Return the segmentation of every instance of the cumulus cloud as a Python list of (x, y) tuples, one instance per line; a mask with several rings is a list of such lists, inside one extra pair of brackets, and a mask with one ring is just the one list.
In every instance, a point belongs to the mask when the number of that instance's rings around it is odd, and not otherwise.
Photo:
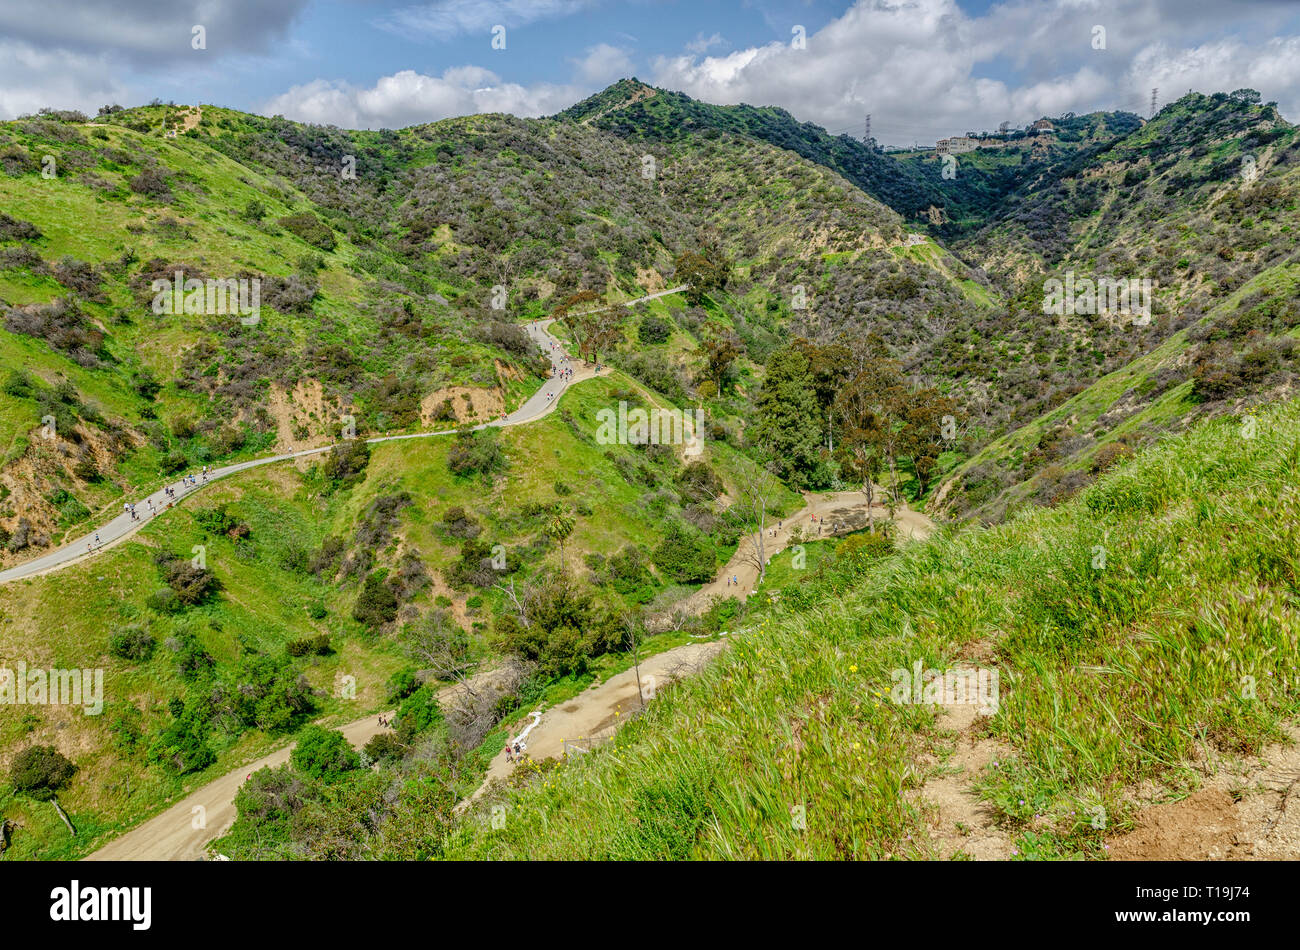
[(439, 77), (406, 70), (379, 79), (372, 87), (361, 87), (345, 82), (319, 79), (294, 87), (270, 100), (261, 111), (267, 115), (279, 114), (298, 121), (352, 128), (401, 128), (454, 116), (486, 112), (503, 112), (528, 118), (557, 112), (582, 97), (583, 92), (575, 86), (542, 83), (529, 86), (501, 81), (495, 73), (479, 67), (467, 66), (445, 70)]
[[(1004, 119), (1018, 125), (1044, 115), (1116, 107), (1146, 113), (1148, 89), (1160, 86), (1162, 103), (1191, 87), (1210, 92), (1251, 85), (1293, 117), (1300, 106), (1300, 65), (1296, 38), (1272, 38), (1276, 30), (1294, 19), (1294, 8), (1262, 0), (1230, 6), (1207, 0), (1047, 0), (1010, 0), (972, 18), (953, 0), (860, 0), (808, 39), (802, 50), (785, 40), (709, 56), (693, 40), (682, 53), (652, 60), (652, 81), (714, 103), (779, 104), (802, 119), (861, 136), (865, 114), (871, 113), (873, 136), (885, 143), (927, 142), (952, 133), (994, 128)], [(1207, 42), (1196, 37), (1235, 31), (1243, 36)], [(1105, 49), (1093, 48), (1098, 25), (1105, 31)]]
[(576, 67), (579, 78), (589, 84), (605, 84), (631, 74), (633, 67), (628, 51), (603, 43), (587, 49), (584, 57), (572, 61)]

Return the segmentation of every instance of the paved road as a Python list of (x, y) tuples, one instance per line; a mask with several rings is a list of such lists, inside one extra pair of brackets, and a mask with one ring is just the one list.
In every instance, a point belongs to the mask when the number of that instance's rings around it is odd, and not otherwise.
[[(124, 540), (146, 523), (211, 482), (251, 468), (323, 453), (335, 447), (328, 445), (243, 462), (213, 469), (205, 476), (200, 472), (189, 473), (197, 480), (194, 484), (178, 479), (135, 503), (136, 518), (125, 511), (99, 528), (44, 555), (0, 572), (0, 584), (49, 573), (91, 557)], [(550, 319), (527, 324), (525, 328), (529, 336), (550, 359), (554, 375), (516, 411), (496, 420), (472, 428), (476, 429), (516, 425), (534, 421), (551, 412), (569, 385), (598, 375), (594, 367), (570, 362), (561, 342), (549, 333)], [(369, 444), (455, 434), (456, 429), (366, 439)], [(676, 287), (627, 302), (626, 307), (682, 291), (685, 287)], [(571, 379), (562, 378), (561, 371), (567, 368), (574, 370)], [(175, 495), (166, 494), (170, 488)]]

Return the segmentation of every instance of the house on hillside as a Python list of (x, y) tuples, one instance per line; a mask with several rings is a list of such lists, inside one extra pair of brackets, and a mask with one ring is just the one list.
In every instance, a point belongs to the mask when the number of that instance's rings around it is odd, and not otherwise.
[(972, 151), (979, 147), (979, 142), (976, 138), (969, 136), (957, 136), (938, 140), (935, 151), (939, 154), (960, 154)]

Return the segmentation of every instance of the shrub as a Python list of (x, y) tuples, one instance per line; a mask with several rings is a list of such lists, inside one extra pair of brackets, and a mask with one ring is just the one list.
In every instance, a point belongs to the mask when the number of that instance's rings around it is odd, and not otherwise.
[(321, 656), (329, 654), (331, 650), (329, 633), (323, 633), (296, 639), (286, 644), (286, 651), (290, 657), (301, 657), (309, 655), (316, 655)]
[(371, 737), (364, 748), (365, 755), (373, 762), (395, 761), (400, 759), (407, 753), (407, 748), (397, 736), (390, 732), (380, 732)]
[(713, 499), (722, 494), (724, 487), (721, 480), (704, 461), (693, 461), (684, 467), (675, 479), (683, 497), (692, 502), (701, 502)]
[(386, 685), (387, 702), (391, 704), (399, 702), (413, 693), (421, 685), (413, 670), (406, 669), (395, 671), (391, 676)]
[(336, 488), (347, 488), (361, 481), (371, 456), (370, 445), (363, 440), (352, 439), (334, 447), (323, 462), (323, 470), (326, 477)]
[(163, 201), (170, 201), (172, 197), (168, 172), (157, 166), (151, 166), (144, 169), (140, 174), (129, 180), (128, 185), (131, 190), (137, 193)]
[(109, 643), (110, 654), (119, 658), (137, 662), (147, 661), (154, 653), (156, 646), (156, 639), (138, 625), (130, 625), (119, 630), (111, 635)]
[(164, 552), (155, 559), (164, 581), (175, 594), (180, 604), (185, 607), (194, 606), (202, 603), (221, 588), (219, 580), (205, 568), (199, 567), (192, 562)]
[(476, 520), (460, 505), (449, 507), (442, 519), (443, 527), (450, 536), (465, 539), (474, 539), (481, 533), (481, 528)]
[(371, 627), (380, 627), (396, 619), (399, 606), (398, 598), (382, 572), (374, 572), (367, 577), (353, 610), (353, 618), (364, 625)]
[(398, 736), (408, 742), (417, 735), (426, 732), (442, 721), (443, 717), (438, 705), (436, 692), (428, 685), (422, 685), (402, 701), (395, 718), (395, 725)]
[(298, 214), (279, 218), (277, 223), (307, 243), (324, 251), (332, 251), (336, 245), (335, 237), (330, 227), (309, 211)]
[(486, 429), (475, 431), (462, 431), (457, 434), (456, 440), (448, 453), (448, 468), (454, 474), (460, 476), (468, 476), (476, 473), (487, 478), (498, 472), (503, 471), (508, 467), (508, 460), (499, 443), (496, 429)]
[(291, 764), (299, 772), (328, 784), (336, 782), (348, 772), (360, 768), (360, 758), (341, 732), (310, 724), (300, 732), (297, 744), (290, 755)]
[(149, 748), (149, 758), (178, 775), (201, 770), (216, 760), (215, 754), (209, 746), (207, 740), (210, 733), (211, 706), (203, 702), (185, 703), (174, 697), (170, 706), (173, 719), (156, 734)]
[(3, 388), (4, 394), (17, 398), (31, 398), (35, 391), (35, 385), (31, 377), (25, 371), (15, 369), (10, 371)]
[(669, 527), (667, 533), (653, 554), (654, 563), (666, 574), (681, 583), (694, 583), (706, 581), (713, 576), (716, 563), (716, 551), (708, 538), (679, 522), (672, 522)]
[(638, 340), (644, 344), (662, 344), (670, 338), (673, 330), (673, 324), (661, 316), (654, 314), (648, 314), (643, 317), (638, 326)]
[(215, 665), (215, 661), (204, 649), (196, 637), (188, 631), (183, 630), (167, 640), (166, 645), (173, 653), (178, 674), (185, 680), (193, 680), (201, 674), (211, 670)]
[(50, 801), (71, 779), (78, 768), (51, 745), (35, 745), (21, 750), (14, 758), (10, 768), (10, 782), (16, 790), (40, 801)]
[(1134, 456), (1131, 448), (1120, 442), (1111, 442), (1100, 447), (1095, 454), (1091, 467), (1092, 473), (1099, 473), (1104, 472), (1120, 461)]

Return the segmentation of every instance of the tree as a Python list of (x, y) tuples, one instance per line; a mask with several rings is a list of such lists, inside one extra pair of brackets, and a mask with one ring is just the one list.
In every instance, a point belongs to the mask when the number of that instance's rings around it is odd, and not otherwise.
[(639, 666), (641, 641), (644, 630), (644, 623), (640, 613), (630, 611), (624, 615), (624, 625), (628, 652), (632, 655), (634, 671), (638, 688), (638, 694), (641, 710), (645, 709), (645, 698)]
[(943, 419), (950, 415), (955, 422), (957, 409), (954, 401), (941, 395), (938, 390), (931, 387), (914, 392), (907, 399), (902, 414), (904, 425), (902, 443), (903, 454), (911, 459), (918, 481), (920, 494), (924, 496), (943, 447)]
[(736, 338), (731, 333), (718, 333), (705, 338), (701, 344), (705, 352), (708, 378), (713, 381), (720, 395), (724, 390), (724, 385), (728, 371), (740, 353)]
[[(448, 611), (435, 607), (413, 624), (407, 625), (403, 630), (404, 645), (408, 656), (439, 679), (464, 681), (466, 673), (473, 665), (468, 636)], [(410, 689), (405, 693), (413, 692), (416, 685), (413, 675)]]
[(51, 745), (33, 745), (22, 750), (14, 757), (10, 770), (10, 782), (16, 790), (38, 801), (48, 801), (53, 799), (59, 789), (64, 788), (78, 769), (75, 765)]
[(304, 727), (290, 756), (293, 767), (300, 772), (329, 784), (336, 782), (347, 772), (359, 768), (361, 759), (341, 732), (314, 725)]
[(800, 337), (791, 344), (792, 348), (804, 354), (807, 358), (817, 401), (827, 421), (827, 451), (833, 453), (834, 403), (836, 398), (853, 375), (854, 363), (853, 353), (848, 346), (838, 343), (820, 346)]
[(717, 247), (707, 247), (700, 253), (688, 251), (678, 255), (674, 261), (675, 279), (688, 285), (684, 295), (692, 307), (701, 305), (707, 291), (725, 288), (730, 276), (731, 267), (730, 262)]
[(49, 801), (74, 837), (76, 830), (57, 800), (57, 791), (66, 786), (78, 768), (51, 745), (35, 745), (22, 750), (15, 756), (10, 768), (10, 782), (17, 791), (25, 794), (37, 801)]
[(353, 618), (360, 623), (373, 627), (379, 627), (390, 622), (396, 618), (399, 606), (396, 594), (382, 572), (374, 572), (367, 576), (353, 610)]
[(738, 478), (736, 485), (736, 500), (729, 510), (730, 514), (738, 520), (746, 534), (746, 543), (741, 549), (742, 557), (757, 569), (759, 575), (757, 580), (760, 584), (765, 576), (767, 563), (765, 535), (767, 512), (775, 507), (775, 501), (779, 497), (780, 485), (764, 470), (755, 470)]
[(577, 522), (570, 514), (560, 513), (553, 517), (546, 527), (545, 532), (550, 539), (558, 544), (560, 551), (562, 573), (564, 569), (564, 544), (571, 535)]
[(777, 350), (769, 359), (763, 384), (755, 400), (757, 420), (754, 437), (770, 459), (773, 471), (781, 478), (804, 483), (817, 463), (820, 434), (819, 410), (808, 360), (805, 355), (791, 348)]
[(861, 480), (867, 500), (869, 530), (875, 531), (873, 507), (875, 481), (885, 463), (893, 470), (898, 441), (898, 417), (905, 391), (898, 365), (886, 359), (873, 362), (854, 376), (835, 401), (835, 415), (840, 421), (840, 450), (838, 454), (842, 470)]

